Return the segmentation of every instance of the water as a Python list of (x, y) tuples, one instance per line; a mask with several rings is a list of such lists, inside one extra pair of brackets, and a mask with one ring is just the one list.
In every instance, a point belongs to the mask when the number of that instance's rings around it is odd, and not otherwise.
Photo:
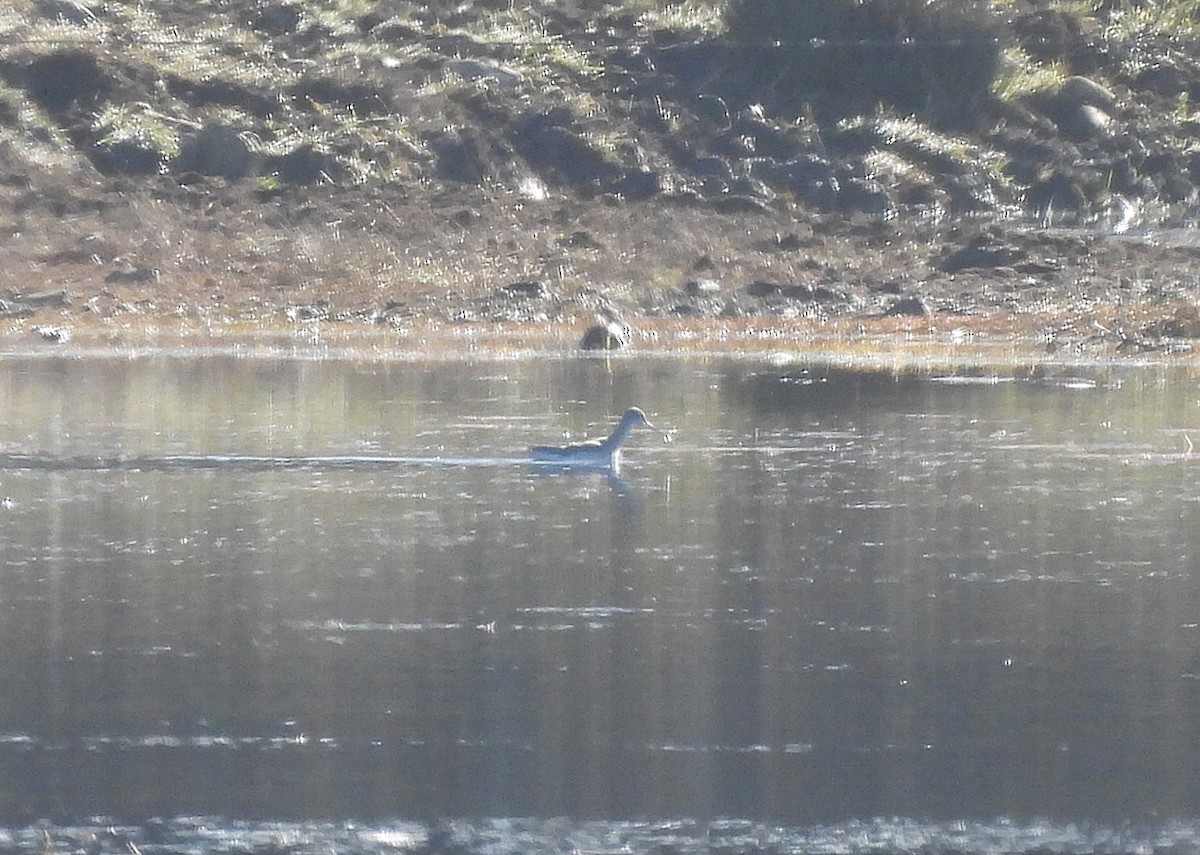
[[(1200, 436), (1200, 383), (1182, 370), (1103, 371), (1085, 376), (901, 378), (721, 361), (567, 361), (413, 364), (210, 359), (63, 360), (9, 358), (0, 365), (0, 740), (0, 847), (99, 849), (361, 851), (1000, 851), (1200, 851), (1200, 511), (1192, 439)], [(604, 431), (630, 405), (641, 405), (667, 433), (635, 432), (620, 476), (537, 472), (522, 460), (530, 445)]]

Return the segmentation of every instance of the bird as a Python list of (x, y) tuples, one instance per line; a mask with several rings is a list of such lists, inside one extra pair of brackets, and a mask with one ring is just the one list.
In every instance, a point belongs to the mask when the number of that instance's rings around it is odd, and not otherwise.
[(531, 449), (531, 457), (535, 464), (551, 464), (568, 467), (572, 466), (615, 470), (619, 468), (619, 456), (624, 443), (633, 429), (639, 426), (654, 428), (640, 408), (635, 407), (627, 410), (610, 436), (604, 439), (593, 439), (561, 446), (536, 446)]
[(600, 322), (588, 328), (585, 332), (579, 346), (585, 350), (614, 350), (629, 346), (632, 335), (632, 329), (621, 317), (613, 307), (607, 305), (600, 308), (598, 315)]

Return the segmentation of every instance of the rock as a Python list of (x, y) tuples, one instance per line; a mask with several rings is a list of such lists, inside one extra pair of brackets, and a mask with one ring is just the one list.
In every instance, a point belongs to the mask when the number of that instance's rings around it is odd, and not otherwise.
[(1058, 96), (1068, 102), (1075, 105), (1088, 105), (1097, 106), (1110, 113), (1117, 107), (1117, 100), (1114, 93), (1089, 78), (1077, 75), (1067, 78), (1059, 89)]
[(781, 295), (783, 289), (779, 284), (765, 280), (756, 280), (745, 286), (745, 291), (750, 297), (762, 298)]
[(616, 311), (610, 307), (603, 307), (599, 313), (599, 323), (587, 329), (580, 343), (580, 347), (585, 350), (614, 350), (626, 347), (631, 343), (632, 331), (630, 326), (624, 322)]
[(805, 283), (798, 283), (782, 289), (783, 296), (789, 299), (795, 300), (810, 301), (814, 299), (815, 293), (812, 285)]
[(1112, 124), (1112, 117), (1103, 110), (1096, 106), (1084, 104), (1079, 106), (1062, 109), (1053, 116), (1054, 121), (1065, 135), (1074, 139), (1088, 139), (1104, 135), (1108, 133)]
[(499, 289), (502, 294), (511, 298), (526, 299), (544, 299), (550, 296), (550, 292), (545, 283), (539, 280), (522, 280), (504, 285)]
[(1027, 253), (1018, 247), (997, 242), (987, 236), (981, 236), (968, 245), (953, 251), (942, 261), (941, 268), (948, 273), (966, 269), (989, 269), (1006, 266), (1026, 259)]
[(281, 182), (304, 186), (314, 184), (324, 178), (331, 177), (336, 170), (336, 162), (332, 156), (319, 152), (310, 144), (305, 144), (283, 155), (268, 159), (266, 167), (268, 172), (276, 174)]
[(176, 172), (194, 172), (201, 175), (222, 177), (232, 181), (241, 179), (252, 173), (256, 158), (240, 132), (232, 126), (220, 124), (209, 124), (201, 128), (199, 132), (182, 142), (180, 154), (173, 165)]
[(885, 316), (924, 316), (930, 313), (925, 301), (919, 296), (911, 295), (894, 300), (884, 313)]
[(130, 270), (113, 270), (104, 277), (105, 284), (144, 284), (159, 281), (159, 272), (156, 268), (141, 267)]
[(147, 139), (121, 140), (112, 143), (102, 142), (94, 147), (91, 153), (98, 168), (105, 173), (146, 176), (159, 174), (168, 156), (151, 141)]
[(287, 3), (280, 2), (267, 4), (260, 9), (257, 15), (251, 23), (252, 28), (269, 36), (280, 36), (297, 32), (304, 18), (303, 10), (298, 6)]
[(1116, 95), (1087, 77), (1075, 76), (1067, 79), (1046, 105), (1046, 116), (1067, 136), (1074, 139), (1088, 139), (1108, 133), (1112, 124), (1112, 115), (1117, 107)]
[(635, 170), (627, 173), (609, 187), (609, 191), (631, 200), (646, 199), (658, 194), (662, 189), (660, 177), (657, 172), (646, 170)]
[(599, 241), (589, 232), (585, 230), (576, 230), (568, 235), (558, 239), (557, 243), (562, 247), (574, 249), (581, 249), (600, 250), (604, 249), (604, 245)]

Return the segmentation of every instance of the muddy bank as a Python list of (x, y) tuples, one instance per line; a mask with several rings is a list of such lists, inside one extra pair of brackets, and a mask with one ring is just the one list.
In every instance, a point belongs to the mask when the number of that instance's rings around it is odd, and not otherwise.
[[(1042, 229), (1022, 224), (924, 225), (872, 218), (801, 217), (791, 210), (724, 213), (657, 200), (637, 202), (485, 198), (475, 193), (408, 205), (371, 193), (327, 195), (323, 215), (304, 226), (272, 229), (263, 220), (305, 200), (281, 197), (268, 205), (225, 185), (210, 192), (221, 210), (203, 231), (191, 223), (156, 222), (154, 228), (165, 249), (212, 241), (210, 249), (174, 266), (140, 266), (119, 250), (123, 224), (145, 212), (135, 201), (106, 199), (109, 210), (66, 223), (51, 245), (37, 249), (10, 244), (0, 278), (0, 333), (7, 348), (302, 347), (307, 343), (380, 353), (500, 353), (523, 350), (577, 350), (603, 307), (615, 308), (630, 329), (629, 348), (657, 352), (817, 352), (882, 358), (923, 348), (962, 360), (999, 358), (1032, 361), (1158, 354), (1185, 359), (1200, 328), (1194, 306), (1200, 251), (1149, 240)], [(223, 235), (229, 252), (217, 254)]]

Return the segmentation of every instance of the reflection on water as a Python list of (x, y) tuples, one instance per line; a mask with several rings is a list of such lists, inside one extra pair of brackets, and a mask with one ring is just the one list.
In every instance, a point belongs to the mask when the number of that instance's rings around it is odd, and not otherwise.
[[(1200, 724), (1200, 511), (1191, 442), (1200, 421), (1196, 380), (1166, 373), (1037, 378), (896, 378), (724, 363), (596, 361), (402, 366), (202, 359), (76, 362), (9, 360), (0, 364), (0, 670), (0, 719), (0, 813), (16, 846), (35, 820), (215, 816), (234, 820), (305, 821), (294, 834), (336, 849), (345, 834), (413, 833), (428, 850), (446, 833), (469, 851), (509, 851), (484, 841), (503, 817), (567, 817), (557, 825), (525, 819), (525, 851), (557, 840), (622, 839), (628, 851), (709, 846), (725, 823), (789, 851), (930, 848), (1098, 848), (1095, 830), (1142, 822), (1141, 845), (1195, 839), (1190, 823), (1200, 816), (1200, 766), (1193, 755)], [(635, 403), (674, 436), (633, 435), (622, 475), (541, 473), (523, 463), (529, 445), (602, 432)], [(191, 841), (186, 821), (168, 818), (160, 834)]]

